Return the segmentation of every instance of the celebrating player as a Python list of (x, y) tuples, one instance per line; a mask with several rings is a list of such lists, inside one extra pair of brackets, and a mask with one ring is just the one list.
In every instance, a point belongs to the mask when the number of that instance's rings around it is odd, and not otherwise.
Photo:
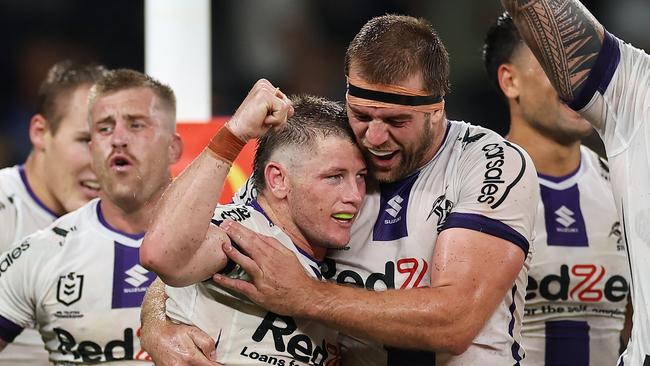
[(182, 147), (179, 136), (175, 132), (175, 96), (170, 88), (147, 76), (133, 70), (116, 70), (97, 82), (91, 89), (87, 108), (89, 117), (92, 163), (102, 189), (99, 198), (60, 218), (47, 228), (27, 237), (2, 255), (3, 270), (0, 279), (0, 350), (26, 327), (35, 323), (44, 340), (52, 362), (63, 364), (90, 364), (115, 361), (138, 364), (151, 364), (146, 353), (140, 348), (138, 338), (139, 310), (145, 290), (155, 277), (139, 264), (139, 247), (157, 201), (170, 179), (169, 166), (180, 158)]
[[(219, 285), (241, 292), (262, 306), (280, 314), (316, 320), (355, 337), (343, 339), (343, 364), (355, 365), (410, 364), (438, 364), (455, 365), (515, 363), (523, 357), (519, 336), (527, 271), (526, 264), (539, 192), (533, 165), (526, 153), (489, 130), (445, 118), (444, 97), (448, 90), (448, 59), (446, 50), (432, 27), (424, 20), (402, 16), (389, 15), (371, 19), (351, 42), (346, 55), (346, 74), (348, 78), (347, 113), (358, 144), (368, 160), (370, 172), (379, 182), (377, 191), (371, 189), (353, 226), (349, 248), (330, 252), (323, 275), (343, 284), (355, 284), (362, 289), (315, 281), (308, 277), (291, 252), (274, 240), (263, 239), (235, 222), (224, 229), (250, 257), (244, 257), (236, 248), (225, 252), (252, 277), (251, 283), (220, 275), (215, 278)], [(411, 351), (414, 349), (434, 350), (438, 353)], [(384, 344), (408, 349), (385, 348)]]
[(650, 118), (650, 56), (610, 34), (577, 0), (561, 0), (509, 1), (502, 0), (502, 4), (512, 16), (521, 35), (539, 61), (560, 96), (570, 107), (583, 115), (598, 131), (604, 142), (611, 170), (612, 187), (624, 237), (627, 243), (632, 285), (631, 293), (634, 310), (632, 336), (619, 365), (635, 365), (650, 364), (650, 303), (647, 299), (650, 289), (648, 268), (650, 268), (650, 232), (647, 228), (650, 221), (650, 170), (649, 155), (650, 129), (647, 125)]
[[(200, 283), (180, 288), (168, 287), (167, 312), (173, 320), (196, 325), (218, 340), (215, 347), (218, 362), (229, 365), (256, 365), (264, 361), (274, 364), (296, 364), (335, 365), (340, 357), (336, 332), (316, 322), (278, 315), (250, 303), (247, 299), (233, 295), (209, 282), (202, 282), (219, 270), (232, 277), (241, 278), (247, 275), (238, 267), (224, 266), (226, 257), (222, 250), (222, 242), (230, 243), (228, 236), (217, 226), (225, 220), (235, 220), (261, 234), (278, 239), (300, 262), (304, 271), (314, 278), (322, 278), (319, 266), (327, 248), (343, 248), (349, 241), (351, 227), (365, 194), (365, 162), (356, 144), (342, 105), (314, 97), (291, 98), (296, 113), (285, 123), (291, 103), (265, 79), (256, 84), (230, 121), (221, 130), (207, 148), (165, 192), (151, 230), (147, 234), (141, 248), (142, 262), (158, 273), (164, 281), (175, 286)], [(260, 138), (254, 164), (255, 186), (260, 195), (249, 204), (217, 205), (223, 183), (233, 159), (246, 141), (256, 137), (272, 126), (276, 126)]]
[[(99, 186), (95, 175), (91, 169), (91, 157), (87, 145), (90, 139), (88, 124), (87, 97), (90, 86), (108, 72), (103, 66), (76, 64), (66, 60), (52, 66), (39, 89), (36, 113), (31, 119), (29, 129), (33, 149), (24, 164), (0, 170), (0, 253), (9, 249), (12, 243), (51, 224), (57, 217), (78, 208), (97, 195)], [(49, 365), (43, 342), (36, 330), (28, 328), (0, 354), (0, 364), (23, 366), (44, 366)], [(0, 262), (0, 274), (4, 271), (10, 262)], [(6, 298), (0, 298), (0, 303), (5, 302)]]
[(489, 78), (507, 99), (511, 117), (511, 125), (508, 139), (518, 144), (530, 154), (535, 164), (540, 181), (541, 199), (536, 220), (535, 250), (529, 274), (522, 338), (526, 356), (522, 364), (539, 366), (564, 363), (575, 365), (614, 365), (619, 354), (621, 330), (624, 326), (629, 279), (626, 253), (609, 180), (609, 169), (607, 163), (586, 147), (580, 145), (580, 139), (589, 135), (593, 129), (589, 123), (562, 102), (530, 50), (522, 40), (510, 16), (505, 13), (489, 31), (484, 46), (484, 61)]

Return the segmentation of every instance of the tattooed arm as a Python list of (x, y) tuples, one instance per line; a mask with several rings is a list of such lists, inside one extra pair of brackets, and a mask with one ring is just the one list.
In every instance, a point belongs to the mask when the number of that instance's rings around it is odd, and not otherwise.
[(526, 42), (537, 58), (562, 99), (568, 102), (573, 101), (579, 94), (591, 70), (595, 63), (604, 38), (604, 28), (578, 0), (501, 0), (503, 5), (513, 18), (518, 29)]

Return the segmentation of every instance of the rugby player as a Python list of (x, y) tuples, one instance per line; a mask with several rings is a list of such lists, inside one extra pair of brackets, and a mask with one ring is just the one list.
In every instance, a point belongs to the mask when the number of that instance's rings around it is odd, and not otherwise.
[(535, 226), (535, 251), (529, 273), (522, 336), (526, 357), (521, 364), (539, 366), (560, 364), (610, 366), (615, 364), (621, 347), (620, 335), (626, 321), (626, 307), (629, 289), (629, 271), (625, 247), (612, 193), (607, 162), (585, 146), (581, 146), (581, 139), (590, 135), (593, 130), (588, 122), (559, 99), (558, 95), (530, 50), (522, 40), (510, 16), (504, 13), (486, 35), (483, 57), (489, 78), (507, 100), (511, 117), (508, 139), (524, 148), (531, 156), (538, 172), (541, 195)]
[(379, 182), (377, 190), (370, 190), (352, 229), (349, 249), (331, 251), (322, 275), (341, 284), (353, 284), (360, 288), (316, 281), (307, 276), (293, 254), (276, 241), (260, 237), (235, 222), (223, 228), (249, 256), (244, 256), (235, 248), (225, 252), (252, 277), (251, 283), (218, 274), (215, 279), (220, 286), (238, 291), (262, 306), (279, 314), (319, 321), (351, 336), (342, 340), (343, 363), (351, 365), (419, 364), (428, 365), (514, 364), (523, 358), (519, 333), (522, 317), (530, 246), (539, 190), (532, 161), (524, 151), (491, 131), (460, 121), (447, 120), (444, 109), (444, 96), (449, 90), (449, 69), (447, 53), (437, 34), (426, 21), (404, 16), (388, 15), (371, 19), (359, 32), (347, 50), (345, 68), (348, 82), (347, 113), (358, 144), (368, 160), (370, 174)]
[[(308, 96), (291, 97), (291, 102), (266, 80), (259, 80), (232, 118), (215, 137), (208, 147), (165, 192), (151, 229), (147, 234), (141, 248), (141, 258), (144, 265), (157, 272), (166, 283), (182, 288), (167, 286), (167, 312), (171, 319), (187, 324), (196, 325), (217, 340), (214, 351), (218, 362), (229, 365), (292, 364), (334, 365), (340, 358), (336, 332), (316, 322), (278, 315), (252, 304), (245, 298), (234, 296), (206, 280), (218, 271), (237, 278), (247, 277), (241, 268), (224, 268), (226, 257), (221, 248), (224, 242), (231, 248), (230, 239), (217, 225), (234, 220), (263, 235), (276, 238), (299, 260), (304, 271), (317, 280), (321, 278), (320, 265), (327, 248), (343, 248), (349, 241), (351, 227), (365, 194), (365, 162), (356, 144), (342, 105), (320, 98)], [(262, 134), (255, 157), (253, 177), (259, 196), (248, 204), (217, 205), (226, 175), (234, 157), (245, 142)], [(285, 122), (290, 108), (296, 112)]]
[[(33, 148), (24, 164), (6, 168), (0, 170), (0, 253), (8, 250), (13, 243), (36, 231), (49, 225), (58, 217), (81, 206), (97, 196), (99, 185), (91, 167), (91, 160), (88, 144), (90, 137), (87, 120), (87, 97), (90, 86), (108, 72), (103, 66), (79, 64), (63, 61), (52, 66), (40, 86), (37, 99), (36, 114), (30, 119), (29, 134)], [(0, 364), (24, 366), (49, 366), (48, 355), (40, 336), (36, 330), (28, 328), (0, 354)], [(8, 268), (10, 259), (5, 259), (0, 265), (0, 275)], [(6, 302), (6, 298), (0, 298), (0, 303)]]
[(515, 1), (502, 0), (502, 4), (512, 16), (521, 35), (539, 61), (560, 96), (568, 105), (586, 118), (598, 131), (604, 142), (609, 164), (614, 197), (627, 247), (631, 277), (631, 294), (634, 311), (632, 334), (626, 350), (617, 365), (650, 365), (650, 280), (650, 232), (648, 224), (650, 220), (650, 156), (649, 146), (650, 138), (650, 56), (643, 51), (623, 42), (607, 31), (578, 0), (555, 1), (551, 0)]
[(175, 98), (172, 90), (154, 79), (133, 70), (115, 70), (93, 85), (88, 100), (87, 110), (91, 138), (90, 149), (93, 169), (102, 188), (99, 197), (57, 220), (49, 226), (25, 238), (2, 255), (5, 265), (0, 280), (0, 350), (26, 327), (35, 324), (43, 339), (51, 361), (57, 364), (89, 364), (115, 362), (127, 364), (152, 364), (147, 354), (140, 348), (138, 336), (140, 306), (146, 289), (156, 276), (139, 265), (139, 247), (158, 199), (171, 179), (169, 166), (180, 158), (182, 147), (180, 138), (175, 132)]

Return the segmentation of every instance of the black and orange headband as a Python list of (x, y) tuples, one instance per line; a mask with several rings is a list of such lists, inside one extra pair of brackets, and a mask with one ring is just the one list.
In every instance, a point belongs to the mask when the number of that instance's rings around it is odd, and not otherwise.
[(370, 107), (396, 107), (407, 108), (421, 112), (429, 113), (444, 109), (444, 98), (441, 96), (430, 95), (423, 91), (396, 85), (388, 84), (374, 84), (368, 83), (361, 79), (357, 78), (348, 77), (346, 99), (349, 104)]

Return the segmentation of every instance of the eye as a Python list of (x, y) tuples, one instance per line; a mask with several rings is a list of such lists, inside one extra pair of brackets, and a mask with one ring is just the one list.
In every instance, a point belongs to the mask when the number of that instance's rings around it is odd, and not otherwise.
[(400, 118), (399, 119), (395, 118), (389, 118), (384, 121), (394, 127), (403, 127), (408, 121), (408, 120)]
[(79, 136), (81, 137), (77, 137), (76, 141), (84, 144), (88, 144), (91, 141), (90, 136)]
[(113, 126), (109, 124), (97, 124), (95, 128), (97, 132), (98, 132), (101, 134), (108, 134), (112, 132), (113, 130)]
[(334, 174), (326, 177), (327, 180), (333, 182), (338, 182), (342, 180), (343, 179), (343, 175), (341, 174)]
[(141, 122), (136, 120), (136, 121), (131, 122), (131, 128), (136, 129), (144, 128), (145, 124)]
[(361, 122), (368, 122), (372, 121), (372, 118), (370, 116), (362, 114), (355, 114), (354, 117), (357, 120)]

